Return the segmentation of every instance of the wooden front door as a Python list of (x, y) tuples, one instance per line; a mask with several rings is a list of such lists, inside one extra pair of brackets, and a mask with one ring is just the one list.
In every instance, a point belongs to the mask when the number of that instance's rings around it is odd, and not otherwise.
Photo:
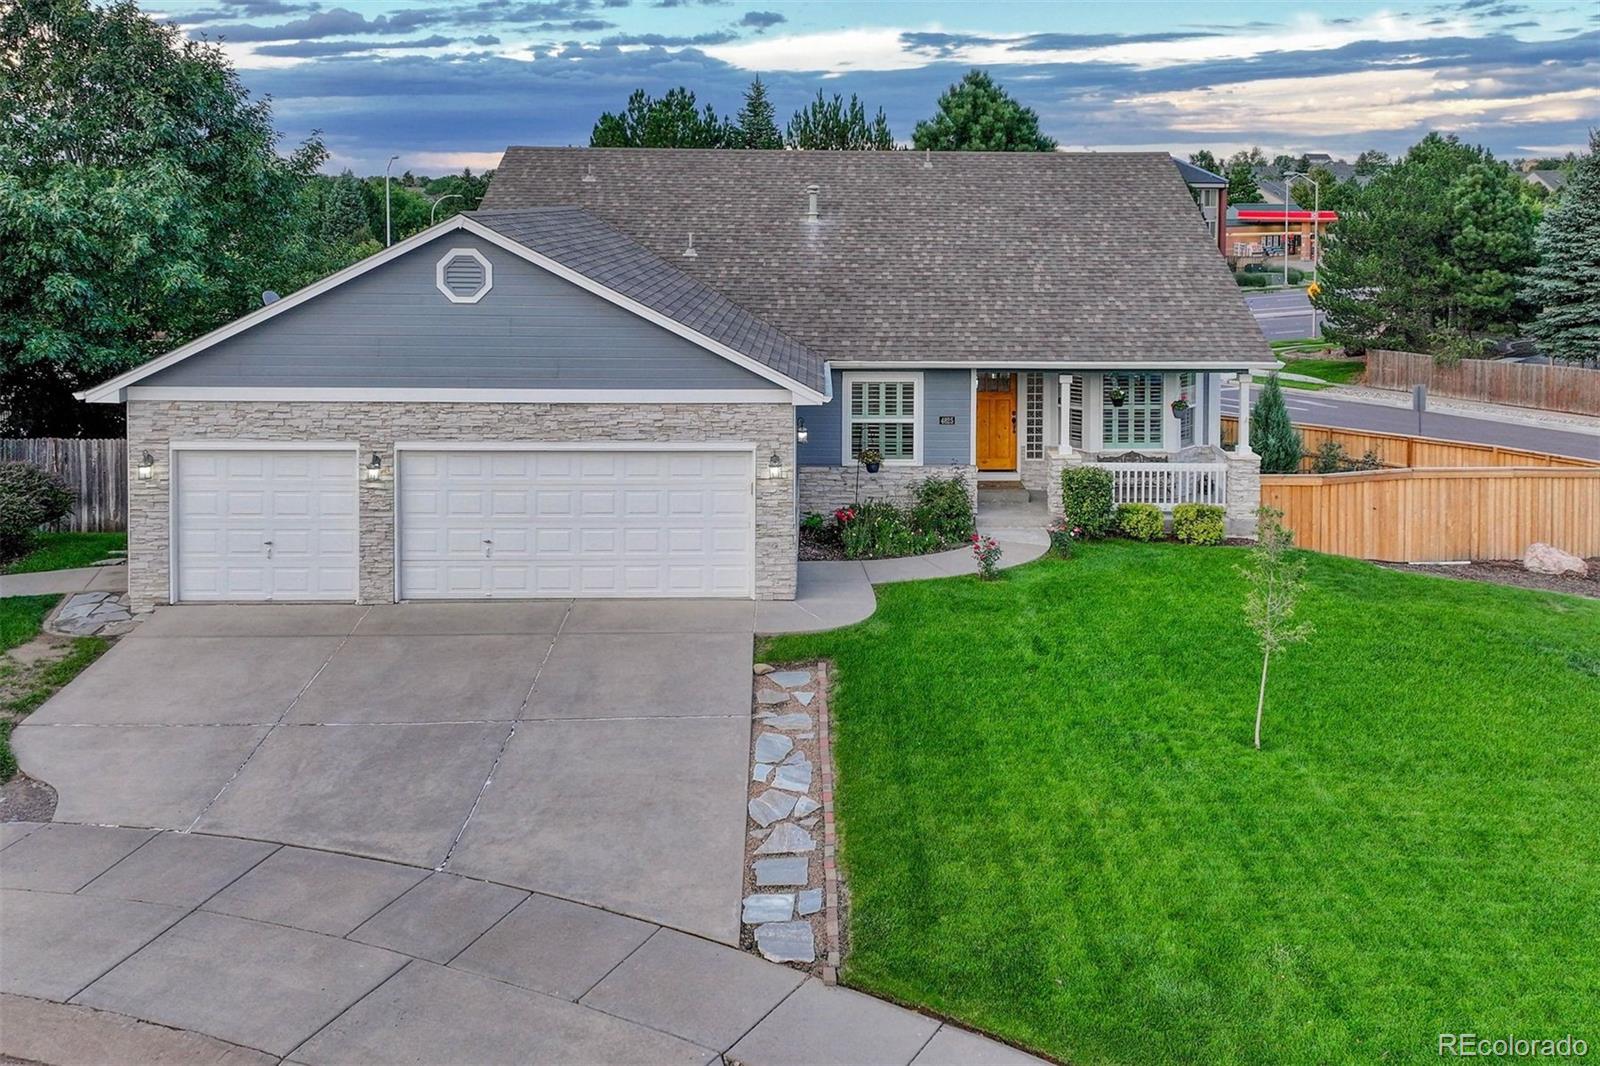
[(1017, 469), (1017, 398), (1016, 377), (1014, 373), (979, 372), (977, 386), (977, 466), (980, 471), (1013, 471)]

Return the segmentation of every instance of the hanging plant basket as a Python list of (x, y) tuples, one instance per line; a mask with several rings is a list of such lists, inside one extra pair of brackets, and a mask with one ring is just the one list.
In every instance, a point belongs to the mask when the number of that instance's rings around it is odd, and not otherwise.
[(866, 449), (860, 455), (860, 461), (869, 474), (875, 474), (879, 471), (883, 458), (880, 452), (875, 449)]
[(1173, 415), (1180, 415), (1191, 408), (1191, 404), (1185, 399), (1180, 398), (1173, 401), (1170, 405)]
[(1128, 398), (1127, 390), (1120, 388), (1113, 388), (1107, 391), (1106, 396), (1107, 401), (1114, 407), (1122, 407), (1126, 402)]

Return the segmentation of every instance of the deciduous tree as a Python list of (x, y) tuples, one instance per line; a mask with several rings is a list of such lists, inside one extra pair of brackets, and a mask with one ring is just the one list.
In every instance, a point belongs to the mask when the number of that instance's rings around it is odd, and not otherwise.
[(1040, 132), (1038, 113), (1016, 100), (985, 71), (974, 69), (940, 95), (935, 116), (917, 123), (912, 138), (914, 148), (944, 151), (1054, 151), (1058, 142)]
[(1245, 602), (1246, 621), (1256, 636), (1263, 656), (1254, 729), (1254, 748), (1260, 749), (1263, 716), (1271, 657), (1289, 645), (1307, 639), (1314, 630), (1309, 622), (1294, 622), (1294, 616), (1304, 585), (1305, 561), (1293, 549), (1293, 533), (1282, 525), (1282, 512), (1269, 507), (1258, 509), (1257, 544), (1251, 549), (1248, 563), (1238, 568), (1250, 587)]

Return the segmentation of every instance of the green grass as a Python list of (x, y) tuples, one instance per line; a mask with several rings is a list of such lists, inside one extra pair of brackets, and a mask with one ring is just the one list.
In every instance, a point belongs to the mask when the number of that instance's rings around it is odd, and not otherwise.
[[(74, 639), (64, 657), (25, 665), (0, 656), (0, 784), (8, 780), (18, 771), (9, 739), (15, 721), (30, 713), (101, 655), (111, 644), (100, 636)], [(43, 621), (60, 599), (60, 595), (0, 598), (0, 654), (29, 642), (41, 632)]]
[(837, 800), (850, 901), (847, 984), (937, 1011), (1075, 1063), (1234, 1063), (1437, 1062), (1437, 1033), (1600, 1035), (1600, 630), (1600, 602), (1402, 573), (1336, 557), (1312, 556), (1302, 614), (1318, 632), (1275, 662), (1260, 753), (1249, 747), (1260, 659), (1241, 615), (1243, 550), (1106, 542), (1011, 571), (993, 585), (966, 578), (882, 586), (873, 618), (833, 634), (779, 638), (762, 646), (766, 661), (833, 659)]
[(59, 594), (0, 598), (0, 654), (30, 641), (41, 631), (43, 621), (61, 598)]
[(83, 533), (41, 533), (36, 547), (26, 555), (6, 565), (0, 572), (14, 574), (83, 567), (111, 556), (113, 551), (126, 551), (126, 533)]
[(1334, 384), (1346, 384), (1358, 380), (1365, 371), (1365, 362), (1358, 360), (1328, 359), (1288, 359), (1284, 371), (1312, 376)]

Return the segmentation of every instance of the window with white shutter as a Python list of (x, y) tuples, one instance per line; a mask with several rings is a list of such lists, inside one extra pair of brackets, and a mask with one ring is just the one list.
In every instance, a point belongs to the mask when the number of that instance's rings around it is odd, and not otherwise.
[(920, 434), (917, 426), (922, 375), (848, 374), (844, 378), (845, 402), (844, 462), (857, 462), (862, 451), (876, 449), (888, 463), (921, 463)]

